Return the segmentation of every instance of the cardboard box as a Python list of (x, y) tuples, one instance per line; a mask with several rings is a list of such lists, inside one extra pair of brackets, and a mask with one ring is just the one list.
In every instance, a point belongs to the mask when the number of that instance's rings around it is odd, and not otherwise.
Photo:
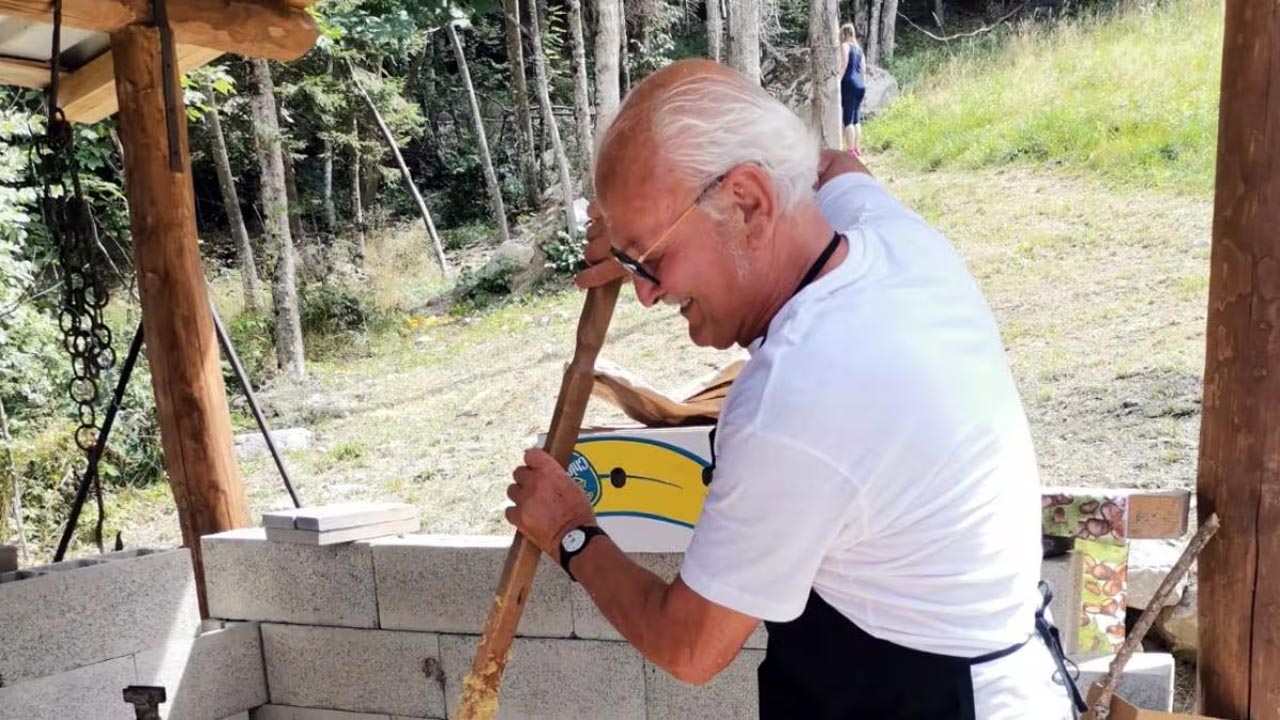
[(632, 552), (682, 552), (687, 548), (708, 490), (709, 469), (711, 465), (710, 426), (673, 428), (636, 428), (583, 431), (569, 463), (569, 473), (591, 500), (600, 524), (625, 551)]
[[(1216, 720), (1207, 716), (1149, 710), (1136, 707), (1117, 695), (1113, 695), (1110, 704), (1109, 720)], [(1088, 696), (1088, 702), (1091, 707), (1101, 692), (1101, 685), (1095, 683), (1090, 689)], [(1082, 720), (1096, 720), (1095, 716), (1091, 711), (1083, 715)]]

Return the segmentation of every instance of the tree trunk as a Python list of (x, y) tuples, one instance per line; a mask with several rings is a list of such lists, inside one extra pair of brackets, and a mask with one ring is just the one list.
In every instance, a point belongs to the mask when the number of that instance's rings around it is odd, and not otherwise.
[(241, 270), (245, 309), (253, 313), (259, 312), (262, 288), (250, 239), (246, 229), (236, 190), (217, 105), (217, 94), (211, 85), (205, 87), (210, 107), (205, 116), (208, 122), (212, 154), (219, 185), (232, 235), (236, 242), (238, 258)]
[(631, 72), (629, 56), (629, 42), (628, 25), (626, 19), (626, 0), (617, 0), (618, 4), (620, 21), (620, 58), (622, 89), (622, 95), (625, 96), (631, 90)]
[(333, 173), (334, 169), (333, 144), (331, 139), (327, 138), (322, 141), (323, 171), (323, 217), (325, 226), (324, 230), (330, 243), (337, 233), (337, 218), (333, 187)]
[(943, 28), (945, 19), (945, 11), (944, 0), (935, 0), (933, 13), (935, 22), (939, 28)]
[(865, 59), (868, 66), (879, 64), (880, 33), (882, 9), (886, 0), (870, 0), (871, 5), (869, 26), (865, 46)]
[(712, 60), (720, 61), (722, 57), (723, 22), (720, 0), (706, 0), (706, 21), (708, 56)]
[(293, 160), (281, 133), (281, 155), (283, 166), (285, 182), (286, 198), (288, 205), (288, 218), (291, 236), (295, 250), (307, 246), (307, 238), (302, 224), (301, 207), (298, 195), (294, 170)]
[(368, 107), (383, 138), (389, 148), (411, 194), (417, 205), (427, 231), (438, 266), (443, 274), (449, 275), (449, 268), (443, 252), (441, 243), (427, 207), (400, 152), (394, 137), (382, 118), (375, 104), (359, 82), (354, 66), (348, 58), (346, 62), (353, 85)]
[(514, 89), (518, 130), (518, 143), (519, 163), (525, 188), (526, 205), (532, 210), (540, 206), (541, 184), (535, 160), (535, 146), (526, 77), (521, 29), (519, 0), (504, 0), (504, 11), (508, 58)]
[(352, 135), (353, 139), (352, 147), (353, 155), (351, 167), (351, 194), (352, 212), (355, 234), (355, 243), (353, 255), (353, 259), (357, 267), (363, 268), (366, 254), (366, 235), (361, 188), (360, 169), (362, 163), (358, 117), (353, 113), (351, 120)]
[(761, 81), (759, 18), (759, 0), (739, 0), (730, 4), (729, 13), (729, 31), (730, 41), (728, 57), (728, 64), (757, 84)]
[(881, 61), (886, 61), (892, 58), (894, 54), (896, 41), (896, 25), (898, 0), (883, 0), (884, 6), (881, 19), (882, 23), (881, 32), (880, 51), (878, 57)]
[(473, 118), (473, 124), (490, 200), (491, 208), (501, 243), (509, 242), (510, 238), (501, 191), (491, 159), (482, 115), (471, 79), (463, 47), (453, 22), (448, 22), (445, 27), (454, 50), (464, 90), (468, 98)]
[[(595, 62), (597, 121), (601, 123), (612, 118), (620, 103), (620, 88), (619, 67), (621, 48), (621, 28), (622, 22), (620, 0), (597, 0), (597, 28), (595, 40)], [(597, 125), (595, 140), (599, 141)]]
[(411, 104), (416, 104), (415, 93), (419, 79), (424, 65), (431, 52), (431, 36), (428, 32), (424, 37), (423, 46), (411, 63), (402, 92), (402, 97)]
[(811, 0), (810, 7), (808, 42), (810, 50), (810, 62), (812, 89), (810, 124), (818, 132), (824, 147), (839, 147), (841, 134), (839, 62), (838, 0)]
[(572, 52), (572, 62), (575, 115), (583, 193), (591, 195), (591, 174), (593, 162), (593, 138), (591, 110), (587, 74), (586, 51), (582, 27), (581, 0), (567, 0), (569, 29), (573, 45)]
[(540, 26), (537, 12), (530, 12), (531, 38), (534, 56), (535, 80), (541, 114), (552, 143), (560, 180), (562, 192), (567, 234), (571, 238), (575, 236), (576, 219), (573, 207), (574, 193), (567, 159), (550, 100), (545, 57), (543, 53)]
[(252, 103), (255, 136), (258, 144), (261, 173), (261, 200), (264, 228), (277, 256), (272, 285), (277, 363), (294, 380), (305, 379), (306, 373), (296, 280), (295, 253), (290, 228), (281, 133), (277, 121), (277, 109), (270, 69), (266, 60), (256, 59), (250, 61), (254, 88)]
[(870, 25), (870, 13), (872, 0), (852, 0), (852, 6), (851, 10), (856, 34), (863, 48), (868, 47), (869, 38), (868, 34)]

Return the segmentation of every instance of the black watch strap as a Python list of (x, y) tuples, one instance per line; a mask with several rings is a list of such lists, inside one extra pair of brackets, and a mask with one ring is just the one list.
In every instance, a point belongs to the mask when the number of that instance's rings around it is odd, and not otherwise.
[(576, 530), (582, 532), (584, 536), (582, 543), (575, 549), (571, 551), (564, 548), (562, 536), (559, 554), (559, 562), (572, 581), (577, 582), (576, 578), (571, 571), (569, 565), (571, 560), (586, 549), (592, 538), (608, 534), (601, 528), (594, 525), (580, 525), (565, 534), (565, 537)]

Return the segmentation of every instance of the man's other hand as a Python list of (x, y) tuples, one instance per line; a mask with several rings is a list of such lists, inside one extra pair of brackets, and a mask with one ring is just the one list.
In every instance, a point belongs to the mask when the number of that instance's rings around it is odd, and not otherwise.
[(513, 472), (513, 484), (508, 487), (507, 494), (515, 505), (506, 509), (506, 517), (522, 534), (553, 559), (559, 561), (559, 542), (567, 531), (581, 525), (595, 524), (595, 517), (587, 496), (553, 457), (541, 449), (533, 448), (524, 453), (524, 464)]
[(814, 189), (820, 188), (836, 176), (848, 173), (856, 173), (871, 174), (867, 167), (856, 157), (845, 151), (829, 149), (823, 149), (820, 154), (817, 184)]
[(579, 288), (588, 289), (604, 285), (616, 280), (628, 278), (628, 273), (612, 256), (610, 239), (606, 231), (606, 223), (597, 204), (593, 202), (588, 205), (587, 244), (584, 253), (585, 259), (589, 267), (575, 275), (575, 283)]

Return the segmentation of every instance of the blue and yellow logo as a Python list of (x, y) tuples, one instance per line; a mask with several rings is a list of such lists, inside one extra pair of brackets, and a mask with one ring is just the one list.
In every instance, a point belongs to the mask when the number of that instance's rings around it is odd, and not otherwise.
[(586, 494), (600, 517), (617, 516), (642, 517), (692, 528), (699, 517), (708, 489), (704, 481), (705, 460), (682, 448), (655, 440), (624, 437), (601, 436), (580, 438), (569, 464), (569, 474)]

